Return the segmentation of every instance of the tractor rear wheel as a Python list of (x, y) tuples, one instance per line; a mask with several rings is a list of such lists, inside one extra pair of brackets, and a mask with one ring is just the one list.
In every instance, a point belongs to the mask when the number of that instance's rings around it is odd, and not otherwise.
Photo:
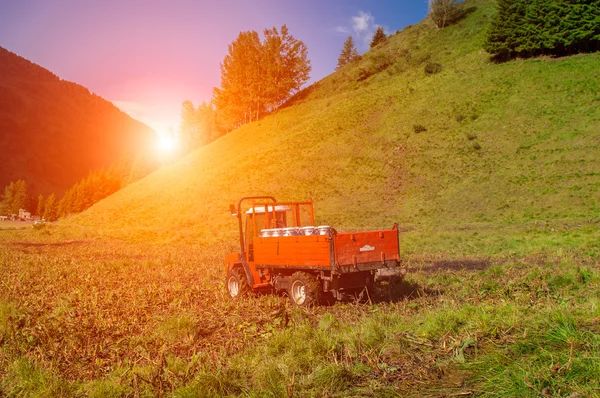
[(296, 272), (291, 277), (289, 283), (288, 294), (291, 301), (295, 304), (302, 307), (308, 307), (319, 302), (321, 295), (321, 289), (320, 284), (316, 277), (306, 272)]
[(248, 295), (250, 291), (250, 287), (247, 281), (246, 276), (242, 269), (238, 267), (233, 269), (229, 271), (227, 276), (225, 286), (228, 293), (231, 298), (237, 299)]

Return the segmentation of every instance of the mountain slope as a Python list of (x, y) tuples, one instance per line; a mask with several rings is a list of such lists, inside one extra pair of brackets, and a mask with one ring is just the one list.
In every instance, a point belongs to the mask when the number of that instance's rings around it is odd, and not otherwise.
[[(115, 194), (67, 222), (75, 228), (131, 239), (209, 241), (234, 238), (236, 230), (226, 207), (243, 195), (272, 194), (282, 200), (314, 198), (318, 224), (329, 224), (341, 229), (390, 227), (397, 220), (404, 228), (490, 230), (518, 228), (539, 222), (574, 223), (596, 219), (600, 211), (598, 190), (600, 186), (600, 135), (600, 53), (560, 59), (532, 59), (495, 65), (481, 48), (494, 3), (487, 0), (467, 1), (472, 12), (456, 25), (439, 30), (426, 21), (403, 30), (363, 56), (360, 62), (347, 66), (300, 93), (286, 108), (260, 121), (245, 126)], [(433, 64), (441, 65), (441, 73), (426, 74)]]
[(144, 154), (149, 151), (154, 135), (151, 129), (122, 112), (112, 104), (79, 85), (62, 80), (47, 70), (0, 47), (0, 151), (2, 158), (0, 165), (0, 188), (20, 178), (27, 180), (33, 194), (54, 192), (60, 194), (92, 170), (107, 167), (122, 156)]

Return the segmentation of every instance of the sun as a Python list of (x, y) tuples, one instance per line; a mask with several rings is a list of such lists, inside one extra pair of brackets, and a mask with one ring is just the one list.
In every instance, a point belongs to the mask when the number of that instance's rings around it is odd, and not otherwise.
[(161, 155), (168, 155), (174, 153), (177, 148), (177, 140), (175, 136), (171, 134), (160, 134), (157, 138), (156, 146), (158, 151)]

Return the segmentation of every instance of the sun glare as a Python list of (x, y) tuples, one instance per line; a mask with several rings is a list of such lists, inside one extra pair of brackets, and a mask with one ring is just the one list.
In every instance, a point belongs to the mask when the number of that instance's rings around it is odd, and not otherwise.
[(162, 134), (158, 136), (157, 143), (157, 147), (158, 151), (162, 154), (169, 154), (175, 151), (177, 145), (176, 138), (171, 135)]

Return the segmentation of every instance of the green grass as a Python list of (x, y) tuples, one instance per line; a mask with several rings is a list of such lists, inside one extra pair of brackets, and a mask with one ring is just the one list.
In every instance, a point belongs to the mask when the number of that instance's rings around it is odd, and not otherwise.
[[(494, 6), (490, 0), (473, 0), (476, 10), (458, 24), (438, 31), (426, 21), (401, 31), (354, 63), (316, 83), (276, 113), (233, 132), (123, 189), (85, 212), (39, 230), (0, 232), (0, 395), (149, 396), (444, 396), (469, 393), (485, 396), (600, 396), (598, 381), (600, 223), (598, 133), (600, 129), (599, 54), (590, 54), (560, 59), (537, 59), (493, 65), (480, 47)], [(282, 200), (314, 198), (317, 222), (343, 230), (389, 227), (399, 221), (403, 264), (410, 271), (404, 282), (377, 284), (371, 304), (341, 303), (305, 311), (290, 308), (280, 297), (265, 295), (234, 303), (224, 296), (222, 256), (236, 248), (236, 225), (227, 208), (241, 196), (271, 194)], [(426, 75), (425, 66), (430, 63), (442, 64), (442, 72)]]

